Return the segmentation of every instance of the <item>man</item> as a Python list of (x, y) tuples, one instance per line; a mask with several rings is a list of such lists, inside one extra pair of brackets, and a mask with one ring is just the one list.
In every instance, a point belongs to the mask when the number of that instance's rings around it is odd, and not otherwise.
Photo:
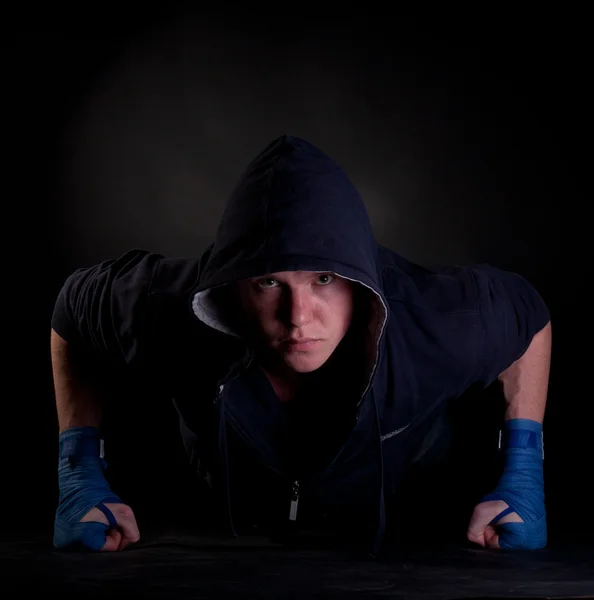
[(428, 443), (447, 406), (473, 385), (488, 386), (499, 378), (507, 405), (501, 443), (506, 463), (497, 487), (476, 506), (466, 535), (471, 542), (493, 548), (536, 549), (547, 545), (543, 477), (542, 431), (549, 372), (551, 333), (548, 310), (538, 292), (521, 276), (485, 265), (424, 268), (375, 243), (365, 206), (353, 184), (333, 160), (305, 140), (283, 135), (268, 145), (247, 168), (226, 207), (214, 243), (197, 259), (173, 259), (138, 250), (71, 274), (56, 301), (52, 324), (51, 350), (59, 427), (59, 504), (56, 513), (54, 543), (57, 548), (82, 547), (95, 550), (121, 550), (140, 538), (132, 508), (123, 503), (106, 481), (100, 443), (101, 407), (110, 390), (103, 382), (106, 373), (127, 371), (142, 377), (175, 401), (184, 443), (192, 465), (219, 496), (229, 528), (236, 535), (236, 523), (259, 523), (272, 529), (325, 513), (339, 525), (345, 516), (369, 539), (373, 555), (379, 552), (386, 527), (385, 500), (394, 496), (409, 466)]

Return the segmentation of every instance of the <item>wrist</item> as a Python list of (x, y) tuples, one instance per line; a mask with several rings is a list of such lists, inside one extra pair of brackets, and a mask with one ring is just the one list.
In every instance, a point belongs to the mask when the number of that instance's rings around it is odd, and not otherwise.
[(67, 459), (73, 467), (73, 465), (86, 457), (99, 458), (103, 458), (103, 442), (99, 428), (88, 426), (83, 426), (81, 427), (73, 427), (62, 432), (59, 436), (59, 459)]
[(517, 418), (505, 420), (504, 428), (499, 431), (499, 450), (507, 454), (521, 454), (534, 456), (539, 453), (540, 458), (544, 458), (544, 449), (542, 425), (539, 421), (528, 419)]

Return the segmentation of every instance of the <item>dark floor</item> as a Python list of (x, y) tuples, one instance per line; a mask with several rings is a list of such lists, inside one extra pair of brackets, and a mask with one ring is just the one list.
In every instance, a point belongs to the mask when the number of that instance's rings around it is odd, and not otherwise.
[(56, 552), (46, 536), (12, 537), (0, 542), (2, 569), (2, 598), (20, 598), (27, 594), (54, 595), (58, 598), (115, 598), (184, 599), (241, 597), (246, 598), (313, 598), (386, 597), (411, 600), (422, 599), (448, 600), (478, 598), (543, 598), (594, 597), (594, 547), (590, 545), (552, 546), (540, 551), (529, 552), (486, 550), (463, 543), (445, 544), (425, 542), (387, 545), (381, 558), (375, 559), (306, 538), (282, 545), (256, 534), (228, 541), (217, 537), (152, 530), (139, 543), (123, 552), (89, 554)]

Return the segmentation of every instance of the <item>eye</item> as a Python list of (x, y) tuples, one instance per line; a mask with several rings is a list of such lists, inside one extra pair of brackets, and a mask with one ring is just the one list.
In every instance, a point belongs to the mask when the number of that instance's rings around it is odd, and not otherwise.
[(333, 281), (334, 280), (334, 276), (331, 274), (326, 274), (321, 274), (318, 276), (320, 280), (321, 279), (324, 278), (330, 280), (325, 282), (324, 281), (323, 285), (327, 285)]
[(265, 289), (270, 289), (274, 286), (265, 285), (263, 284), (271, 282), (274, 283), (278, 283), (275, 279), (271, 278), (263, 278), (265, 279), (261, 279), (257, 282), (259, 286)]

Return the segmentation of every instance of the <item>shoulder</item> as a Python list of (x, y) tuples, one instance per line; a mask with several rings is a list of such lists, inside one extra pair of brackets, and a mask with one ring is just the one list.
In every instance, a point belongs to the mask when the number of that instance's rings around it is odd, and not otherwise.
[(171, 296), (189, 294), (193, 288), (197, 286), (199, 275), (199, 259), (186, 257), (172, 258), (164, 258), (160, 259), (156, 267), (152, 281), (150, 292), (152, 296)]
[(397, 377), (402, 364), (406, 366), (405, 380), (413, 380), (416, 393), (423, 397), (437, 398), (445, 394), (451, 397), (458, 397), (472, 382), (476, 372), (482, 336), (476, 284), (472, 272), (464, 265), (434, 266), (428, 267), (417, 264), (389, 251), (382, 251), (382, 277), (384, 292), (389, 308), (389, 317), (386, 327), (386, 342)]
[(125, 306), (134, 305), (157, 296), (178, 296), (186, 294), (197, 285), (201, 258), (172, 258), (143, 249), (133, 248), (114, 258), (107, 259), (88, 267), (79, 268), (70, 275), (66, 282), (67, 288), (77, 292), (87, 291), (90, 299), (94, 299), (99, 291), (110, 296), (112, 304)]
[(390, 305), (401, 304), (442, 314), (466, 312), (476, 313), (479, 309), (477, 281), (473, 269), (465, 265), (441, 265), (423, 266), (413, 262), (386, 248), (381, 248), (380, 253), (382, 280), (385, 295)]
[(151, 295), (162, 297), (176, 297), (192, 294), (198, 284), (201, 273), (212, 249), (212, 243), (200, 256), (194, 257), (161, 257), (154, 274), (151, 286)]
[(149, 309), (144, 323), (147, 333), (147, 364), (156, 368), (162, 372), (163, 376), (178, 387), (195, 384), (196, 370), (199, 364), (201, 374), (219, 373), (221, 366), (229, 363), (229, 356), (235, 356), (238, 350), (234, 339), (227, 335), (208, 326), (197, 317), (192, 309), (192, 303), (205, 260), (206, 253), (199, 257), (163, 257), (156, 268), (150, 288), (149, 301)]
[(382, 251), (382, 275), (384, 288), (390, 311), (389, 329), (391, 341), (397, 340), (422, 362), (430, 355), (447, 366), (458, 364), (464, 366), (464, 372), (484, 385), (489, 385), (498, 375), (524, 353), (534, 335), (546, 325), (550, 318), (546, 304), (536, 288), (523, 275), (485, 263), (461, 265), (422, 267), (389, 251)]

